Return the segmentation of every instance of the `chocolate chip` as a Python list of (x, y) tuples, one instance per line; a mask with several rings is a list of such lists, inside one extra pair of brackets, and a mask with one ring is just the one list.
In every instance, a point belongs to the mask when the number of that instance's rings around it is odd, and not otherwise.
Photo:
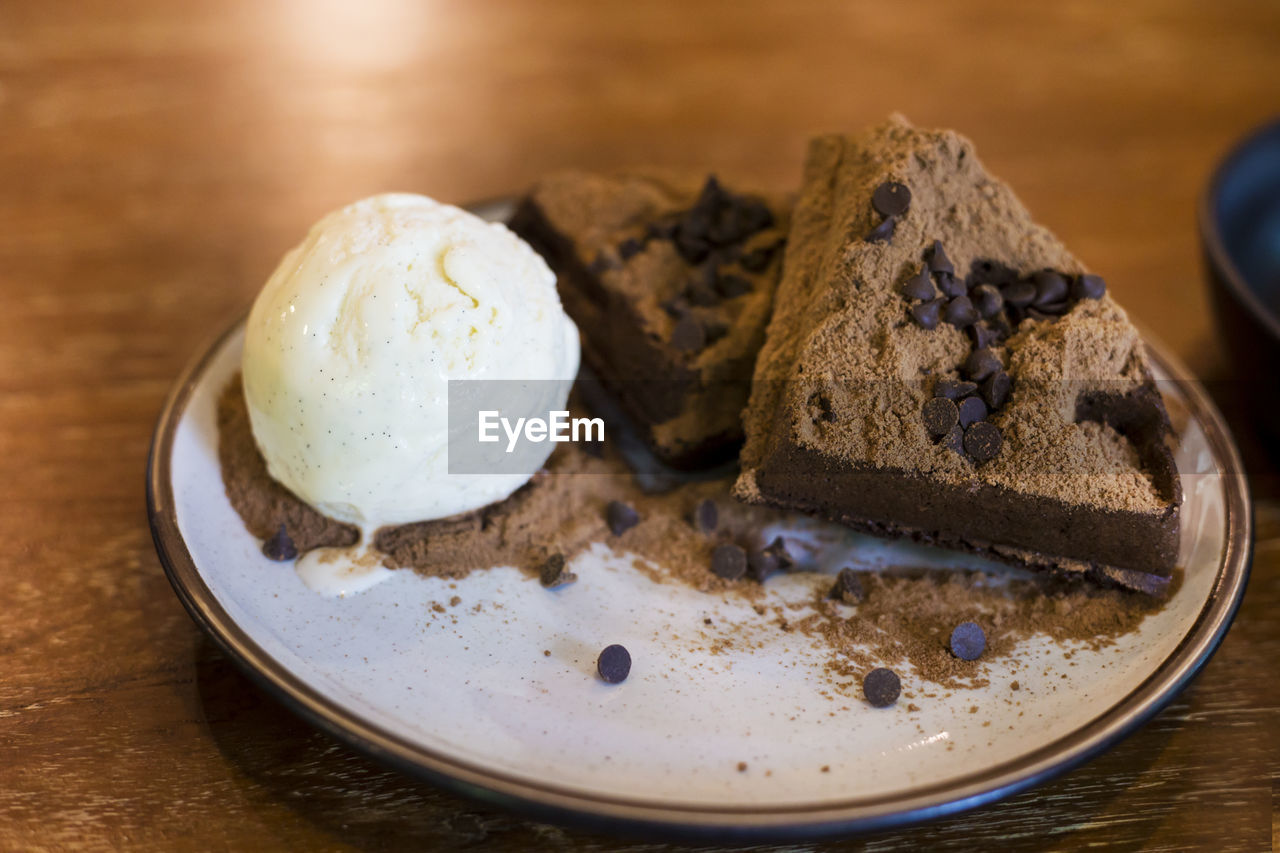
[(958, 407), (958, 421), (960, 426), (966, 429), (973, 424), (986, 418), (988, 411), (985, 403), (980, 397), (972, 396), (961, 401)]
[(942, 310), (943, 298), (939, 298), (916, 304), (910, 308), (910, 313), (917, 324), (924, 329), (933, 330), (938, 326)]
[(767, 204), (757, 199), (737, 196), (730, 196), (730, 202), (734, 224), (733, 235), (730, 242), (739, 242), (773, 225), (774, 221), (773, 215)]
[(1004, 300), (998, 288), (990, 284), (982, 284), (975, 287), (971, 292), (971, 297), (980, 315), (984, 318), (989, 318), (1000, 312), (1004, 306)]
[(852, 568), (846, 567), (840, 570), (830, 591), (828, 597), (851, 605), (860, 603), (865, 600), (865, 591), (858, 574)]
[(608, 527), (614, 536), (620, 536), (639, 522), (640, 518), (638, 513), (631, 505), (613, 499), (606, 507), (606, 519)]
[(295, 559), (298, 555), (296, 547), (288, 533), (285, 525), (281, 524), (275, 534), (264, 542), (262, 546), (262, 553), (269, 559), (276, 561), (286, 561)]
[(730, 327), (726, 322), (719, 320), (708, 320), (704, 325), (704, 331), (707, 345), (710, 346), (727, 335)]
[(869, 243), (887, 242), (891, 240), (896, 227), (896, 218), (892, 216), (888, 216), (866, 234), (864, 240)]
[(675, 236), (675, 245), (678, 253), (684, 261), (692, 265), (698, 264), (705, 260), (709, 253), (711, 248), (705, 236), (686, 228), (686, 224), (682, 223)]
[(739, 546), (732, 544), (721, 544), (715, 548), (712, 554), (711, 569), (714, 574), (723, 579), (736, 581), (744, 576), (747, 570), (747, 557), (745, 551)]
[(715, 290), (722, 297), (728, 299), (736, 298), (750, 292), (753, 288), (749, 280), (741, 276), (730, 273), (721, 273), (716, 279)]
[(716, 503), (710, 499), (704, 499), (695, 508), (693, 517), (696, 527), (704, 533), (714, 532), (718, 524), (718, 511)]
[(618, 247), (618, 255), (624, 262), (643, 251), (643, 244), (638, 240), (634, 238), (626, 238)]
[(1058, 315), (1045, 311), (1039, 309), (1035, 307), (1026, 308), (1026, 316), (1036, 321), (1047, 321), (1051, 322), (1059, 319)]
[(627, 649), (619, 644), (613, 644), (603, 649), (597, 659), (597, 671), (601, 679), (607, 683), (614, 684), (622, 682), (628, 677), (632, 663), (631, 657)]
[(933, 393), (935, 397), (943, 397), (953, 400), (960, 400), (977, 392), (978, 388), (977, 383), (946, 378), (941, 378), (936, 382)]
[(687, 298), (682, 295), (678, 295), (660, 303), (662, 308), (666, 313), (674, 318), (679, 318), (689, 313), (691, 307)]
[(678, 229), (679, 224), (678, 220), (666, 220), (668, 221), (653, 222), (648, 225), (646, 229), (646, 236), (650, 239), (660, 239), (669, 240), (673, 239)]
[(1035, 300), (1037, 292), (1035, 285), (1029, 281), (1021, 280), (1008, 285), (1001, 290), (1005, 302), (1015, 307), (1020, 308), (1028, 306)]
[(980, 348), (970, 352), (964, 364), (964, 373), (972, 380), (979, 382), (997, 371), (1001, 370), (1003, 366), (998, 356), (991, 350), (987, 348)]
[(1106, 293), (1106, 285), (1104, 279), (1099, 276), (1091, 274), (1082, 274), (1076, 278), (1071, 287), (1071, 297), (1077, 300), (1088, 299), (1099, 299)]
[(786, 547), (785, 541), (779, 535), (768, 545), (763, 548), (754, 550), (748, 555), (748, 574), (757, 581), (762, 582), (775, 572), (790, 570), (794, 565), (794, 561)]
[(1013, 332), (1013, 328), (1006, 313), (1000, 313), (989, 319), (987, 323), (995, 334), (997, 340), (1007, 338), (1011, 336)]
[(871, 705), (878, 708), (892, 706), (898, 699), (901, 692), (901, 683), (898, 675), (891, 670), (882, 667), (871, 670), (864, 678), (862, 684), (864, 696)]
[(747, 573), (755, 580), (762, 583), (770, 576), (780, 569), (779, 560), (765, 549), (756, 549), (749, 553), (747, 559)]
[(981, 385), (981, 395), (989, 410), (996, 410), (1002, 407), (1006, 401), (1011, 390), (1012, 383), (1008, 374), (1001, 370), (991, 374)]
[(761, 272), (767, 268), (780, 244), (757, 248), (743, 254), (739, 260), (740, 267), (750, 272)]
[(576, 574), (566, 570), (566, 561), (563, 553), (553, 553), (544, 563), (540, 570), (540, 582), (543, 587), (550, 589), (562, 587), (576, 581)]
[(967, 330), (974, 345), (975, 349), (983, 349), (988, 348), (1000, 340), (1000, 336), (996, 330), (987, 322), (980, 322), (969, 326)]
[(963, 443), (964, 431), (962, 427), (957, 423), (939, 443), (943, 446), (959, 454), (963, 454), (964, 450)]
[(588, 267), (588, 272), (594, 275), (598, 275), (616, 266), (615, 260), (603, 252), (599, 252)]
[(872, 204), (876, 211), (885, 216), (900, 216), (909, 210), (911, 198), (910, 189), (905, 185), (895, 181), (888, 181), (879, 185), (874, 191), (872, 197)]
[(1017, 272), (1003, 263), (988, 259), (979, 259), (972, 262), (968, 279), (974, 285), (986, 283), (1002, 286), (1013, 283), (1018, 277)]
[(943, 311), (943, 319), (948, 323), (959, 328), (968, 326), (976, 322), (979, 318), (977, 313), (967, 295), (961, 295), (950, 300)]
[(995, 458), (999, 454), (1002, 443), (1002, 436), (999, 428), (985, 420), (974, 423), (965, 430), (963, 441), (964, 451), (977, 462), (985, 462)]
[(954, 400), (940, 396), (927, 400), (922, 409), (922, 419), (928, 433), (935, 438), (944, 436), (959, 422), (959, 410)]
[(899, 290), (907, 298), (927, 301), (935, 298), (937, 293), (927, 267), (922, 266), (919, 272), (905, 281)]
[(1034, 309), (1043, 314), (1056, 316), (1060, 316), (1066, 313), (1073, 305), (1069, 302), (1064, 300), (1060, 302), (1034, 306)]
[(927, 260), (930, 268), (934, 273), (944, 272), (950, 274), (954, 274), (954, 266), (947, 256), (940, 241), (935, 240), (932, 246), (927, 252)]
[(966, 294), (967, 290), (963, 281), (957, 279), (953, 274), (945, 272), (935, 273), (939, 289), (946, 295), (952, 297), (958, 297)]
[(980, 657), (985, 649), (986, 643), (985, 633), (981, 627), (972, 621), (960, 623), (954, 630), (950, 637), (950, 649), (955, 656), (963, 660), (970, 661), (975, 660)]
[(719, 297), (713, 286), (715, 271), (713, 267), (708, 270), (703, 270), (686, 285), (684, 294), (692, 305), (704, 307), (709, 307), (717, 305), (719, 301)]
[(705, 328), (692, 317), (687, 315), (680, 318), (675, 325), (670, 340), (670, 344), (679, 351), (690, 352), (701, 350), (706, 344)]
[(826, 394), (819, 392), (815, 392), (809, 396), (808, 402), (810, 407), (816, 409), (815, 419), (827, 422), (836, 422), (836, 417), (830, 399)]
[(1032, 303), (1038, 307), (1064, 301), (1067, 297), (1069, 290), (1069, 284), (1066, 278), (1061, 274), (1051, 270), (1043, 270), (1033, 275), (1033, 280), (1036, 290), (1036, 296)]

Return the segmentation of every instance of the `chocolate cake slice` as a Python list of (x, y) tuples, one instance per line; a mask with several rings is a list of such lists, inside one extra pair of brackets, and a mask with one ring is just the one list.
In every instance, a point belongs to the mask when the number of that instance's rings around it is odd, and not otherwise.
[(607, 175), (567, 172), (542, 180), (523, 201), (509, 225), (541, 253), (558, 275), (561, 300), (583, 333), (583, 357), (664, 462), (683, 468), (708, 466), (731, 456), (742, 440), (741, 413), (748, 397), (755, 358), (762, 343), (780, 267), (788, 209), (783, 199), (728, 191), (716, 179), (690, 180), (656, 173)]
[(877, 535), (907, 537), (1035, 568), (1075, 573), (1151, 592), (1162, 590), (1177, 561), (1181, 489), (1170, 447), (1172, 430), (1137, 331), (1104, 286), (1045, 229), (1035, 224), (1009, 188), (986, 173), (968, 140), (954, 133), (919, 130), (898, 117), (858, 137), (826, 136), (810, 142), (802, 192), (792, 216), (785, 267), (744, 420), (747, 438), (736, 493), (742, 499), (815, 513)]

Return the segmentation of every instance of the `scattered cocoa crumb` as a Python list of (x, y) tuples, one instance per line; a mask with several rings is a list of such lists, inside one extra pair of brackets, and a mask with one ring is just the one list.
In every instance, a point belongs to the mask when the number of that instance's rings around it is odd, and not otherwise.
[(549, 650), (543, 650), (543, 654), (546, 658), (551, 656), (551, 651)]
[(745, 772), (748, 766), (746, 762), (740, 761), (737, 766), (737, 770), (740, 772)]
[[(507, 500), (463, 516), (381, 529), (374, 539), (390, 568), (410, 568), (424, 575), (456, 579), (475, 571), (501, 565), (519, 566), (533, 577), (552, 553), (570, 558), (593, 543), (609, 541), (603, 510), (610, 500), (623, 500), (636, 509), (641, 519), (627, 534), (627, 548), (638, 556), (633, 564), (656, 582), (679, 582), (712, 594), (753, 599), (759, 625), (728, 625), (707, 649), (710, 654), (761, 647), (767, 631), (795, 632), (819, 639), (831, 651), (823, 668), (837, 690), (846, 695), (875, 666), (910, 668), (910, 676), (950, 689), (986, 687), (986, 662), (1014, 654), (1019, 642), (1037, 634), (1095, 651), (1112, 645), (1164, 602), (1137, 593), (1100, 587), (1081, 578), (1022, 574), (998, 581), (985, 572), (896, 568), (858, 574), (866, 598), (852, 605), (828, 599), (832, 577), (816, 575), (810, 601), (785, 607), (761, 603), (764, 586), (753, 580), (726, 581), (710, 572), (710, 554), (718, 544), (733, 543), (748, 549), (764, 547), (763, 530), (799, 520), (794, 515), (734, 501), (729, 494), (732, 478), (690, 480), (661, 495), (641, 491), (625, 462), (610, 451), (598, 459), (572, 444), (561, 444), (540, 473)], [(238, 375), (225, 390), (219, 402), (220, 456), (226, 493), (252, 533), (266, 536), (286, 522), (300, 552), (323, 545), (353, 544), (356, 530), (320, 516), (269, 478), (249, 428)], [(982, 658), (964, 662), (950, 653), (946, 644), (953, 625), (970, 619), (980, 625), (988, 637)], [(686, 519), (706, 499), (718, 506), (718, 522), (712, 534), (696, 530)], [(1182, 580), (1178, 572), (1171, 583), (1170, 596)]]
[(461, 598), (456, 595), (450, 598), (449, 604), (451, 607), (455, 607), (461, 603)]

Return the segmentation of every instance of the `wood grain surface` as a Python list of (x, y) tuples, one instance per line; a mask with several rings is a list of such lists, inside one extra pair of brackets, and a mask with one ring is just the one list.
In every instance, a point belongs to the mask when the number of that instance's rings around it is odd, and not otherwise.
[[(236, 0), (217, 2), (3, 0), (0, 4), (0, 555), (0, 849), (460, 849), (665, 849), (521, 821), (385, 771), (302, 724), (251, 686), (197, 631), (168, 587), (152, 547), (143, 504), (143, 471), (152, 424), (172, 380), (204, 340), (245, 307), (279, 257), (323, 211), (377, 191), (404, 188), (456, 202), (516, 190), (550, 169), (650, 163), (706, 169), (786, 188), (796, 181), (805, 138), (816, 131), (856, 128), (898, 110), (921, 124), (955, 126), (973, 137), (986, 163), (1107, 280), (1135, 317), (1191, 364), (1230, 406), (1251, 377), (1223, 366), (1201, 281), (1193, 206), (1215, 159), (1244, 130), (1280, 111), (1280, 3), (1227, 0), (1037, 3), (662, 2), (658, 3)], [(1236, 625), (1200, 679), (1153, 723), (1101, 758), (1035, 791), (946, 821), (814, 849), (1268, 849), (1273, 842), (1280, 753), (1280, 517), (1275, 468), (1246, 420), (1235, 418), (1258, 494), (1255, 575)]]

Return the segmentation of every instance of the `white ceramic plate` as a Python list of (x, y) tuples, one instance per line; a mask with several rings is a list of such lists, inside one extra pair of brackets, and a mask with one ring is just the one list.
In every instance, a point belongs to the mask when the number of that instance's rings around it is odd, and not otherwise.
[[(831, 701), (829, 680), (818, 671), (829, 654), (807, 637), (775, 631), (762, 647), (713, 655), (698, 650), (718, 627), (754, 618), (749, 603), (707, 595), (675, 583), (656, 584), (601, 544), (574, 562), (580, 581), (552, 595), (513, 568), (496, 568), (453, 582), (401, 572), (364, 593), (334, 600), (310, 591), (288, 566), (266, 560), (225, 497), (216, 453), (215, 398), (238, 367), (244, 328), (239, 324), (217, 340), (183, 375), (161, 415), (149, 462), (148, 501), (155, 543), (172, 584), (194, 619), (256, 680), (306, 719), (368, 754), (457, 791), (546, 819), (671, 836), (754, 840), (809, 837), (896, 825), (976, 806), (1021, 790), (1098, 753), (1143, 723), (1180, 690), (1212, 653), (1229, 624), (1246, 583), (1251, 537), (1247, 490), (1231, 438), (1200, 387), (1158, 349), (1151, 348), (1166, 401), (1182, 429), (1178, 461), (1186, 491), (1180, 561), (1186, 578), (1167, 606), (1107, 650), (1076, 649), (1069, 661), (1048, 638), (1032, 638), (1018, 650), (1022, 660), (1047, 649), (1034, 669), (997, 658), (984, 664), (991, 686), (919, 702), (920, 712), (872, 710), (852, 696)], [(841, 533), (842, 565), (961, 565), (1013, 571), (978, 559)], [(635, 659), (631, 677), (620, 686), (607, 686), (592, 675), (598, 650), (613, 641), (627, 645)], [(767, 595), (780, 601), (809, 597), (814, 578), (801, 575), (771, 578)], [(1020, 682), (1017, 706), (1005, 701), (1014, 679)], [(922, 683), (901, 667), (906, 690)]]

